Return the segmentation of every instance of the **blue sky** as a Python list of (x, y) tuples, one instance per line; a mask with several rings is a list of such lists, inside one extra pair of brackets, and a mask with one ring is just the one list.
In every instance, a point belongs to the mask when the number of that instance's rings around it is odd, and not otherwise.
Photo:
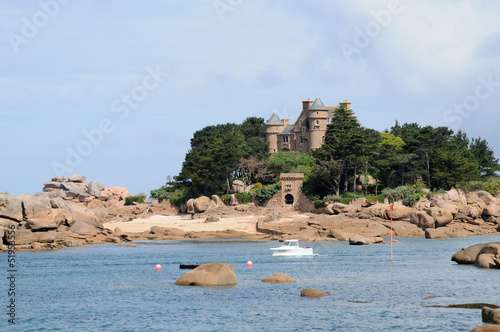
[(449, 127), (466, 132), (468, 136), (485, 138), (499, 157), (500, 143), (498, 132), (500, 96), (500, 3), (496, 1), (396, 1), (360, 0), (348, 1), (180, 0), (108, 1), (40, 0), (40, 1), (0, 1), (0, 123), (2, 130), (0, 173), (0, 191), (16, 194), (41, 192), (44, 182), (57, 175), (82, 174), (108, 186), (125, 186), (133, 195), (163, 186), (167, 176), (179, 173), (193, 133), (208, 125), (231, 122), (240, 123), (248, 116), (269, 117), (274, 112), (295, 122), (304, 99), (320, 96), (326, 105), (335, 105), (345, 99), (350, 100), (361, 125), (383, 131), (397, 121)]

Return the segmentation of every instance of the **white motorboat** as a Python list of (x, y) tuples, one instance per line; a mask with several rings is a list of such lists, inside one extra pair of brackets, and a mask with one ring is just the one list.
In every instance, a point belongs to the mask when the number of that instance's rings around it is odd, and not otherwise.
[(299, 244), (298, 240), (285, 240), (282, 246), (274, 248), (269, 249), (273, 252), (273, 256), (312, 256), (313, 254), (313, 249), (310, 247), (305, 247), (303, 248), (299, 246)]

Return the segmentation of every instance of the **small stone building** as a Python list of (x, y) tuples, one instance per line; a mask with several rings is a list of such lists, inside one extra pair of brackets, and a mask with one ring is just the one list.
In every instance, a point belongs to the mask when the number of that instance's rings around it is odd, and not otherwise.
[(279, 176), (282, 182), (282, 203), (283, 207), (298, 207), (299, 198), (302, 194), (302, 187), (303, 183), (304, 175), (303, 173), (283, 173)]

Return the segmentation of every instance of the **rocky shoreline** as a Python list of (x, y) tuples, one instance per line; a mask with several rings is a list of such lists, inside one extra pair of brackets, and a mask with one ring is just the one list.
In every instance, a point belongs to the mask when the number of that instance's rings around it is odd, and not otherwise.
[[(383, 243), (382, 237), (391, 236), (391, 213), (393, 235), (400, 237), (423, 236), (429, 239), (453, 237), (467, 237), (473, 235), (500, 234), (500, 200), (486, 192), (467, 193), (453, 189), (443, 194), (435, 195), (430, 199), (423, 198), (412, 209), (396, 202), (391, 211), (390, 204), (368, 203), (363, 199), (354, 200), (351, 204), (331, 203), (324, 208), (309, 213), (288, 208), (272, 208), (260, 207), (253, 204), (226, 206), (217, 196), (210, 198), (204, 197), (191, 201), (192, 218), (201, 225), (196, 232), (182, 227), (157, 226), (149, 227), (139, 232), (132, 232), (127, 229), (127, 223), (140, 218), (145, 219), (160, 215), (171, 216), (178, 215), (179, 211), (168, 203), (136, 204), (124, 207), (124, 201), (94, 199), (87, 203), (78, 203), (58, 197), (25, 195), (15, 196), (0, 194), (0, 234), (3, 238), (2, 250), (6, 250), (15, 231), (16, 250), (42, 250), (89, 244), (128, 242), (137, 239), (165, 239), (233, 238), (275, 240), (298, 239), (302, 241), (348, 241), (352, 244), (364, 244)], [(207, 230), (210, 223), (222, 223), (227, 218), (245, 218), (244, 222), (251, 224), (250, 231), (243, 231), (235, 227), (214, 231)], [(123, 226), (110, 229), (105, 225), (114, 222), (121, 222)]]

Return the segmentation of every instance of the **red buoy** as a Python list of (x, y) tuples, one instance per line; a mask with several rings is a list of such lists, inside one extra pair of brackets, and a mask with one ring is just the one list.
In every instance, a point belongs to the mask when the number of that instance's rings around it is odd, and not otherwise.
[(252, 261), (247, 261), (247, 267), (252, 267), (253, 265)]
[(162, 265), (158, 264), (155, 266), (155, 268), (157, 271), (161, 271), (161, 266)]

